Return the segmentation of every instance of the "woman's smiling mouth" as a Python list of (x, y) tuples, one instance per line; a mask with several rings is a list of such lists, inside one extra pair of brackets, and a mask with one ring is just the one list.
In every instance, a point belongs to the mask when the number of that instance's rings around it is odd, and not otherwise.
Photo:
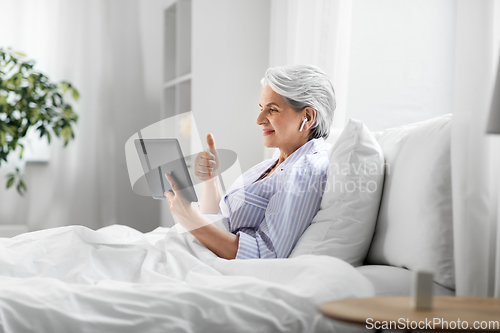
[(263, 136), (266, 136), (271, 134), (274, 133), (274, 130), (263, 130)]

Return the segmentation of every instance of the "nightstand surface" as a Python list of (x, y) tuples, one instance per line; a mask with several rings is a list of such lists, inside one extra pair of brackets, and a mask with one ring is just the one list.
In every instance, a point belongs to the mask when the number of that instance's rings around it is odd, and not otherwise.
[[(424, 321), (433, 321), (434, 318), (439, 318), (441, 321), (456, 322), (459, 318), (460, 322), (468, 321), (468, 330), (472, 330), (473, 325), (475, 321), (484, 321), (488, 322), (493, 321), (500, 321), (500, 298), (476, 298), (444, 296), (437, 296), (433, 297), (433, 308), (429, 310), (413, 310), (411, 303), (411, 297), (405, 296), (392, 296), (388, 297), (355, 298), (333, 301), (321, 304), (319, 308), (328, 317), (341, 321), (365, 325), (367, 324), (367, 319), (370, 318), (374, 321), (383, 322), (397, 321), (401, 319), (417, 322)], [(434, 325), (436, 330), (447, 329), (439, 325)]]

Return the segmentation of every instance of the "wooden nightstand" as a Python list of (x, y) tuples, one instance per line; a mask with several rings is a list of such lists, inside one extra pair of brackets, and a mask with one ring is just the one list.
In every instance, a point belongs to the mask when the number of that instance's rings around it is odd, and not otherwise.
[[(500, 298), (478, 298), (437, 296), (433, 298), (433, 308), (429, 310), (414, 310), (411, 305), (411, 297), (405, 296), (395, 296), (393, 297), (352, 298), (323, 303), (319, 307), (323, 314), (333, 319), (365, 326), (374, 329), (379, 332), (386, 329), (427, 330), (431, 329), (439, 331), (445, 330), (466, 332), (471, 331), (495, 331), (500, 332)], [(490, 325), (488, 329), (474, 328), (474, 325)], [(386, 326), (393, 322), (392, 329)]]

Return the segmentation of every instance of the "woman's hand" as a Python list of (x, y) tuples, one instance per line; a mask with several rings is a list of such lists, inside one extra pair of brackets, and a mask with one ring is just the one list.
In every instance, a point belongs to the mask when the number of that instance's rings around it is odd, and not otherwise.
[(212, 134), (208, 134), (206, 139), (208, 146), (208, 151), (204, 151), (199, 153), (196, 158), (194, 168), (195, 174), (200, 180), (205, 181), (215, 177), (219, 166), (219, 160), (214, 141)]
[(168, 191), (164, 193), (167, 199), (171, 211), (175, 219), (200, 242), (219, 257), (227, 259), (234, 259), (237, 254), (239, 243), (239, 237), (213, 224), (208, 220), (202, 216), (198, 210), (192, 206), (190, 202), (182, 195), (176, 182), (170, 174), (164, 174), (171, 185), (174, 193)]
[(176, 182), (171, 175), (167, 173), (165, 176), (171, 186), (173, 191), (167, 191), (164, 193), (167, 199), (170, 210), (174, 217), (185, 229), (189, 231), (206, 225), (206, 223), (199, 221), (204, 221), (203, 217), (198, 210), (192, 205), (190, 201), (185, 198), (179, 188)]
[(168, 204), (171, 212), (176, 219), (184, 226), (194, 215), (195, 217), (197, 213), (191, 204), (182, 194), (176, 182), (171, 175), (167, 173), (165, 176), (167, 180), (170, 184), (173, 191), (167, 191), (164, 193), (167, 199)]
[(237, 254), (239, 243), (239, 237), (219, 227), (214, 225), (208, 220), (201, 215), (181, 193), (177, 184), (170, 174), (164, 174), (171, 185), (174, 193), (168, 191), (164, 193), (167, 199), (171, 211), (175, 219), (200, 242), (219, 257), (227, 259), (234, 259)]

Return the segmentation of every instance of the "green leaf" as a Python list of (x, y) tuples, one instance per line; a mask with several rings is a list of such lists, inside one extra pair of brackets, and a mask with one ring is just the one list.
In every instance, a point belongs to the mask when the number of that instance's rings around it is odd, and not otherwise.
[(13, 137), (17, 137), (17, 127), (12, 125), (4, 127), (5, 130)]
[(64, 110), (63, 115), (67, 118), (71, 118), (72, 112), (71, 108), (67, 108), (65, 109)]
[(62, 129), (61, 133), (64, 138), (64, 145), (65, 147), (68, 143), (72, 134), (71, 128), (68, 126), (64, 126)]
[(61, 82), (59, 86), (59, 89), (61, 89), (63, 93), (66, 93), (69, 87), (68, 83), (66, 82)]
[(50, 144), (51, 140), (51, 136), (49, 131), (47, 131), (46, 134), (47, 139), (49, 144)]
[(7, 188), (10, 188), (13, 184), (15, 179), (14, 177), (10, 177), (7, 182)]
[(67, 140), (68, 140), (70, 135), (69, 128), (66, 126), (64, 126), (61, 131), (61, 135)]
[(74, 100), (77, 101), (79, 100), (79, 95), (78, 91), (74, 88), (72, 88), (72, 95)]
[(14, 51), (14, 53), (23, 57), (25, 57), (27, 56), (23, 53), (18, 51)]
[(23, 158), (24, 146), (25, 145), (19, 144), (20, 147), (21, 145), (20, 155), (19, 153), (19, 158), (21, 159)]
[(17, 191), (22, 197), (26, 191), (26, 187), (23, 181), (21, 180), (20, 180), (18, 185), (17, 186)]
[(21, 132), (20, 137), (25, 137), (30, 126), (29, 127), (29, 123), (28, 123), (22, 128)]
[(0, 131), (0, 147), (2, 147), (6, 142), (6, 136), (4, 131)]

